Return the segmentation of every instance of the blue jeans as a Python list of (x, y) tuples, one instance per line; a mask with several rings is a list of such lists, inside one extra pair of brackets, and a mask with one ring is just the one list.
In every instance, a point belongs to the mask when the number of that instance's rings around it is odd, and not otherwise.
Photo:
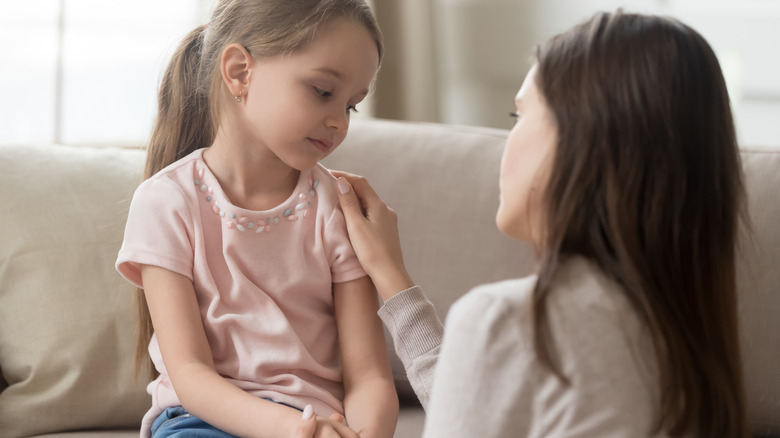
[(235, 436), (222, 431), (214, 427), (202, 420), (190, 414), (183, 407), (179, 406), (175, 407), (167, 408), (153, 423), (151, 430), (152, 438), (166, 438), (170, 437), (177, 438), (236, 438)]
[[(211, 425), (187, 412), (183, 407), (179, 406), (166, 409), (153, 423), (151, 430), (152, 438), (238, 438), (233, 435), (227, 433)], [(299, 410), (299, 408), (283, 403), (278, 403)]]

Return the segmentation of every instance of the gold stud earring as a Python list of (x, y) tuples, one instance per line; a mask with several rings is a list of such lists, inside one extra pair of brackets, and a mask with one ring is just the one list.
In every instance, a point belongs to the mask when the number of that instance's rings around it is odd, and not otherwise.
[(242, 96), (243, 92), (243, 90), (242, 89), (239, 93), (239, 95), (234, 97), (234, 98), (237, 103), (241, 103), (243, 100)]

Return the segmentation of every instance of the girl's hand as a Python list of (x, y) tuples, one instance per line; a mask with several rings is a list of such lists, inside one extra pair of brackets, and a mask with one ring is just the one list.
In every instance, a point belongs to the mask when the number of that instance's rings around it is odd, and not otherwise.
[(373, 281), (383, 299), (387, 300), (399, 292), (414, 286), (414, 282), (410, 278), (404, 264), (397, 225), (397, 214), (382, 201), (364, 177), (333, 170), (334, 176), (338, 177), (339, 201), (344, 214), (350, 239), (359, 260)]
[(314, 415), (309, 404), (304, 411), (301, 423), (294, 433), (293, 438), (359, 438), (358, 434), (347, 427), (344, 423), (344, 416), (334, 413), (329, 419), (319, 418)]

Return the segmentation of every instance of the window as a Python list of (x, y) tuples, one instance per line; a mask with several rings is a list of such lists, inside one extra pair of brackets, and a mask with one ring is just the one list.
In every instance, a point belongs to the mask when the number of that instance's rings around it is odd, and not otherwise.
[(59, 142), (69, 144), (143, 144), (147, 140), (156, 110), (156, 95), (159, 79), (171, 55), (184, 34), (196, 26), (205, 23), (215, 0), (137, 0), (130, 2), (95, 0), (29, 0), (22, 2), (5, 2), (0, 8), (0, 62), (0, 142)]
[[(537, 43), (586, 19), (601, 10), (612, 11), (619, 6), (630, 12), (653, 13), (677, 17), (706, 37), (719, 59), (730, 91), (738, 137), (740, 145), (749, 147), (780, 146), (780, 59), (777, 44), (780, 39), (780, 0), (556, 0), (534, 1), (478, 0), (440, 1), (426, 0), (434, 5), (436, 66), (423, 71), (437, 71), (439, 122), (493, 126), (504, 128), (512, 126), (505, 114), (530, 64), (529, 59)], [(403, 16), (401, 21), (404, 25), (413, 21)], [(383, 108), (385, 103), (380, 100), (377, 107)]]
[(775, 43), (780, 40), (780, 2), (773, 0), (668, 0), (670, 12), (700, 32), (712, 46), (719, 58), (729, 89), (740, 144), (753, 147), (774, 146), (780, 145), (780, 80), (780, 57)]

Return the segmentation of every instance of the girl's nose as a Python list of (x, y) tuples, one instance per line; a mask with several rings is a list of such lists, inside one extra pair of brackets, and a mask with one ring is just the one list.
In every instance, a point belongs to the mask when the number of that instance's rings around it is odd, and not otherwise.
[(349, 123), (349, 117), (348, 112), (344, 109), (338, 110), (328, 116), (326, 120), (326, 124), (328, 128), (334, 129), (340, 132), (344, 132), (347, 130)]

